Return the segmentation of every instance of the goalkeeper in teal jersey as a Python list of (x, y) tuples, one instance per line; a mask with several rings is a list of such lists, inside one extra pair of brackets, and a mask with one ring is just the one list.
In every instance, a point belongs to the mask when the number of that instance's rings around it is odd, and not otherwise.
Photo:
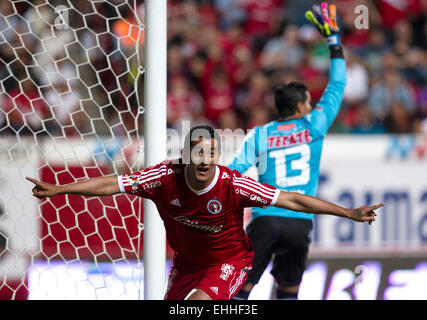
[[(275, 91), (275, 104), (279, 114), (279, 119), (253, 129), (246, 137), (242, 146), (235, 156), (229, 168), (244, 173), (255, 163), (258, 171), (259, 181), (290, 192), (298, 192), (313, 196), (317, 195), (320, 162), (323, 142), (324, 138), (337, 115), (341, 104), (346, 83), (346, 67), (339, 36), (335, 6), (322, 3), (322, 6), (315, 5), (312, 11), (307, 11), (306, 16), (328, 40), (331, 55), (330, 70), (330, 80), (316, 107), (312, 110), (310, 94), (304, 84), (296, 82), (281, 85)], [(272, 273), (278, 285), (276, 295), (278, 299), (297, 299), (299, 287), (306, 265), (313, 215), (273, 207), (265, 208), (252, 208), (252, 219), (246, 231), (254, 244), (255, 254), (252, 269), (242, 290), (236, 295), (234, 299), (247, 299), (252, 288), (258, 281), (273, 256), (274, 258)]]

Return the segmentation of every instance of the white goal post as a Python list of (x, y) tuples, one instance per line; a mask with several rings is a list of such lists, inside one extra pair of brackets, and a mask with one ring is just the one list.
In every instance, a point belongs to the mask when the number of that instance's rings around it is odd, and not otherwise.
[[(166, 82), (167, 22), (167, 0), (146, 0), (146, 39), (147, 43), (145, 51), (146, 66), (145, 71), (145, 82), (144, 93), (146, 110), (144, 118), (145, 138), (145, 159), (146, 165), (154, 165), (166, 159)], [(164, 294), (164, 289), (165, 265), (166, 237), (164, 227), (154, 203), (148, 200), (144, 200), (144, 220), (145, 226), (144, 239), (145, 295), (147, 299), (160, 299)]]
[(65, 184), (103, 175), (116, 175), (137, 171), (166, 159), (166, 56), (167, 0), (24, 0), (20, 1), (1, 1), (0, 6), (0, 299), (163, 299), (166, 287), (167, 271), (165, 230), (153, 202), (124, 194), (108, 197), (59, 196), (39, 201), (31, 196), (31, 183), (25, 181), (25, 176), (31, 176), (54, 184)]

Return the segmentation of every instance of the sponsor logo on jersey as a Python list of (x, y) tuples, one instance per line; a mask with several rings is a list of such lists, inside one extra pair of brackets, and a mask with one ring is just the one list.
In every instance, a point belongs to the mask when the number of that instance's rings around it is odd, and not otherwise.
[(225, 172), (223, 172), (222, 175), (221, 179), (231, 179), (231, 177), (229, 173)]
[(286, 135), (281, 135), (271, 136), (267, 138), (267, 144), (269, 149), (285, 147), (311, 142), (312, 138), (309, 130), (305, 128), (305, 130), (300, 131)]
[(222, 204), (216, 199), (211, 199), (207, 204), (207, 210), (212, 214), (217, 214), (221, 212), (222, 208)]
[(200, 222), (190, 220), (190, 219), (184, 216), (176, 216), (178, 217), (173, 217), (173, 219), (182, 225), (199, 230), (208, 232), (217, 233), (222, 232), (223, 230), (223, 225), (218, 226), (212, 225), (203, 225), (198, 223)]
[(263, 204), (267, 204), (267, 200), (261, 198), (259, 195), (255, 194), (252, 194), (249, 196), (250, 200), (255, 201), (256, 201)]
[(146, 189), (150, 189), (155, 188), (161, 186), (162, 182), (161, 184), (161, 181), (153, 181), (155, 182), (145, 183), (144, 184), (144, 188)]
[(233, 274), (235, 268), (233, 267), (235, 266), (225, 263), (221, 266), (221, 275), (219, 276), (222, 280), (226, 281), (229, 277), (229, 276)]
[(244, 190), (240, 188), (238, 188), (235, 190), (236, 194), (240, 194), (246, 197), (249, 197), (250, 195), (250, 193), (249, 192)]
[(277, 128), (278, 130), (283, 131), (291, 130), (295, 128), (295, 123), (292, 123), (288, 124), (278, 125)]

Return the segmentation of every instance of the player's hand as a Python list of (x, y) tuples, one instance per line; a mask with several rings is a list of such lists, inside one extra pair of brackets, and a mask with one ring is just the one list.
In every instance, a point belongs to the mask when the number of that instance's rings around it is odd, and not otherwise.
[(374, 220), (375, 222), (375, 218), (377, 215), (374, 210), (378, 209), (384, 206), (384, 202), (376, 205), (368, 206), (365, 205), (359, 208), (352, 210), (352, 212), (349, 218), (355, 221), (360, 222), (369, 222), (369, 226)]
[(32, 190), (32, 195), (35, 197), (39, 199), (43, 199), (45, 197), (51, 197), (57, 194), (58, 194), (58, 187), (55, 185), (40, 181), (30, 177), (26, 177), (26, 181), (27, 180), (35, 184), (34, 188)]
[(337, 22), (336, 10), (336, 6), (333, 4), (328, 5), (325, 1), (320, 5), (313, 5), (313, 10), (306, 11), (305, 16), (318, 30), (323, 36), (327, 38), (329, 46), (340, 46), (339, 29)]

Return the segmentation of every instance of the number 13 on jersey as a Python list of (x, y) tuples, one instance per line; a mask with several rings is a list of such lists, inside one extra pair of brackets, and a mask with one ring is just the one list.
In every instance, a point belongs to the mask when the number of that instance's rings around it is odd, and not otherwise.
[[(310, 147), (306, 144), (303, 144), (293, 147), (275, 150), (269, 152), (269, 156), (275, 159), (276, 183), (277, 187), (290, 187), (300, 185), (306, 185), (310, 179), (310, 168), (309, 164), (310, 156)], [(298, 171), (296, 174), (291, 176), (287, 169), (288, 166), (292, 172)]]

